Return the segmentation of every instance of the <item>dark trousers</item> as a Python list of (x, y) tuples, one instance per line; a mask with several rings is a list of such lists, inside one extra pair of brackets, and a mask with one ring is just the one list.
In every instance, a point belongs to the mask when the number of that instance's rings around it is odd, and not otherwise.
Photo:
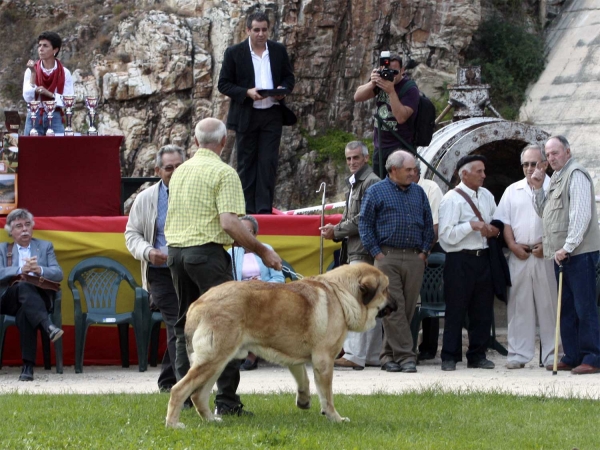
[(437, 352), (438, 347), (439, 331), (439, 318), (428, 317), (422, 320), (422, 341), (418, 348), (420, 353), (429, 353), (434, 356)]
[(37, 329), (41, 324), (44, 332), (48, 332), (48, 328), (50, 324), (48, 313), (48, 309), (50, 304), (50, 298), (47, 292), (31, 284), (22, 282), (9, 287), (0, 300), (1, 309), (0, 313), (15, 316), (16, 325), (19, 331), (22, 356), (23, 362), (33, 365), (35, 363), (37, 348)]
[(244, 132), (236, 132), (237, 168), (244, 193), (247, 214), (271, 214), (274, 197), (274, 192), (278, 163), (279, 149), (282, 132), (282, 114), (280, 106), (276, 105), (268, 109), (253, 109), (248, 129)]
[[(168, 247), (168, 264), (178, 299), (178, 319), (174, 327), (176, 338), (176, 358), (175, 363), (176, 375), (178, 380), (184, 377), (190, 367), (186, 346), (184, 330), (187, 310), (191, 304), (212, 287), (233, 280), (231, 262), (231, 258), (224, 249), (222, 245), (211, 243), (199, 246), (181, 248)], [(218, 390), (215, 401), (218, 404), (233, 407), (241, 404), (240, 398), (236, 393), (240, 378), (239, 369), (242, 360), (231, 360), (217, 381)]]
[(448, 252), (446, 258), (444, 273), (444, 292), (446, 305), (445, 320), (441, 357), (443, 361), (462, 361), (462, 329), (465, 317), (468, 316), (468, 325), (469, 347), (466, 355), (468, 362), (473, 363), (485, 358), (487, 345), (489, 339), (493, 313), (493, 301), (494, 297), (488, 251), (480, 256), (471, 255), (459, 252)]
[(158, 380), (158, 384), (159, 388), (170, 389), (177, 381), (175, 373), (176, 347), (176, 338), (174, 328), (178, 318), (179, 307), (177, 295), (174, 288), (170, 270), (166, 267), (162, 268), (148, 267), (148, 284), (153, 304), (158, 308), (162, 315), (166, 326), (167, 342), (167, 350), (164, 355), (162, 362), (161, 371)]
[[(588, 364), (595, 367), (600, 367), (600, 337), (596, 291), (596, 267), (599, 257), (599, 252), (595, 251), (570, 257), (563, 261), (563, 277), (560, 326), (561, 338), (565, 355), (561, 360), (566, 364), (573, 367), (583, 364)], [(554, 263), (555, 271), (558, 280), (558, 266)]]

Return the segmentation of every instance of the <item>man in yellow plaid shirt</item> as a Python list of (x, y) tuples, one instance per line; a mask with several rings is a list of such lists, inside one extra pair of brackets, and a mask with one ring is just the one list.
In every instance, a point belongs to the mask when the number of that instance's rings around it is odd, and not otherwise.
[[(177, 338), (175, 367), (178, 380), (185, 376), (190, 366), (186, 350), (184, 331), (186, 315), (189, 305), (212, 287), (232, 280), (231, 260), (224, 247), (234, 242), (255, 252), (268, 267), (281, 270), (282, 260), (276, 253), (259, 242), (237, 219), (245, 214), (245, 200), (239, 177), (234, 169), (221, 160), (220, 155), (225, 145), (227, 132), (224, 123), (214, 118), (207, 118), (199, 122), (195, 129), (195, 138), (198, 149), (195, 155), (179, 167), (169, 182), (169, 204), (165, 228), (165, 234), (168, 246), (168, 262), (179, 303), (178, 321), (175, 326), (175, 333)], [(236, 392), (240, 378), (239, 374), (240, 360), (233, 360), (227, 366), (217, 381), (216, 415), (235, 415), (252, 414), (245, 410)]]

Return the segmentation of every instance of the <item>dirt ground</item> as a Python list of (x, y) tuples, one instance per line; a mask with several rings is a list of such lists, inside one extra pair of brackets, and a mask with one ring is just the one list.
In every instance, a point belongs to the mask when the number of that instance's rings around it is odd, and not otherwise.
[[(538, 356), (523, 369), (513, 370), (505, 369), (506, 358), (498, 353), (490, 350), (487, 356), (497, 365), (494, 370), (466, 369), (466, 362), (458, 363), (455, 372), (442, 372), (439, 356), (435, 360), (422, 362), (415, 374), (391, 373), (369, 367), (361, 371), (335, 369), (333, 385), (334, 392), (348, 394), (397, 393), (435, 388), (458, 392), (488, 391), (512, 393), (519, 395), (575, 397), (599, 399), (600, 395), (600, 374), (579, 376), (560, 371), (556, 376), (538, 365)], [(158, 366), (140, 374), (135, 366), (125, 369), (113, 366), (84, 366), (83, 374), (74, 374), (74, 367), (66, 367), (62, 375), (36, 367), (33, 382), (18, 382), (20, 367), (1, 367), (0, 372), (0, 393), (18, 392), (71, 394), (76, 393), (146, 393), (157, 392)], [(238, 390), (239, 394), (252, 393), (295, 392), (294, 379), (285, 368), (261, 362), (257, 370), (241, 373), (241, 382)], [(499, 342), (505, 342), (505, 330), (499, 330)], [(308, 367), (311, 380), (311, 391), (315, 393), (311, 367)]]

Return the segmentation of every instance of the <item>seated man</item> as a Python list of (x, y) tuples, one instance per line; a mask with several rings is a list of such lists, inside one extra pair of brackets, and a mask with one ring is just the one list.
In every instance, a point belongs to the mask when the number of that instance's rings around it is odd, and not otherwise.
[(55, 295), (54, 291), (41, 288), (23, 281), (13, 284), (14, 279), (22, 273), (41, 277), (51, 281), (60, 282), (63, 277), (62, 270), (57, 262), (52, 243), (32, 238), (34, 224), (33, 215), (25, 209), (15, 209), (7, 216), (5, 228), (15, 243), (0, 243), (0, 314), (12, 315), (16, 317), (16, 324), (19, 330), (23, 364), (19, 381), (33, 381), (33, 367), (36, 358), (37, 342), (36, 327), (41, 326), (42, 330), (47, 333), (53, 343), (62, 337), (63, 331), (51, 323), (48, 315), (52, 308)]

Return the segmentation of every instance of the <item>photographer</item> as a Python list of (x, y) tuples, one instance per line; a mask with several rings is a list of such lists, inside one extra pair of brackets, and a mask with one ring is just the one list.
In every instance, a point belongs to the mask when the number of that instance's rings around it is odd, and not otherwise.
[[(380, 60), (380, 68), (372, 70), (369, 82), (358, 87), (354, 96), (355, 102), (361, 102), (376, 98), (376, 113), (381, 120), (375, 119), (373, 169), (374, 173), (383, 178), (383, 170), (388, 156), (396, 150), (401, 149), (408, 150), (402, 142), (393, 135), (392, 131), (401, 136), (409, 144), (413, 143), (414, 122), (419, 104), (419, 89), (415, 86), (402, 90), (409, 79), (404, 76), (404, 70), (401, 57), (395, 54), (388, 56), (383, 51)], [(380, 170), (380, 150), (382, 154), (382, 164)], [(378, 130), (380, 122), (382, 126)]]

